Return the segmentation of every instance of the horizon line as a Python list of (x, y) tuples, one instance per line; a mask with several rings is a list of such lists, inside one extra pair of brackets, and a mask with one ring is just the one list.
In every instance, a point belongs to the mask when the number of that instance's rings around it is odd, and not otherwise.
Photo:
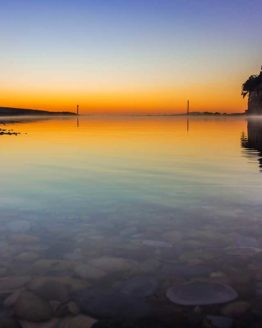
[[(205, 114), (230, 115), (244, 114), (247, 112), (242, 110), (238, 112), (234, 111), (214, 110), (215, 111), (207, 110), (193, 110), (188, 113), (187, 111), (180, 111), (180, 110), (173, 112), (174, 111), (158, 112), (142, 112), (144, 111), (139, 112), (135, 111), (136, 112), (128, 111), (112, 111), (108, 112), (100, 111), (94, 112), (96, 111), (87, 111), (85, 110), (82, 114), (80, 109), (78, 116), (91, 115), (105, 115), (116, 116), (120, 115), (127, 116), (173, 116), (190, 115)], [(53, 113), (69, 113), (76, 114), (77, 111), (66, 109), (52, 109), (34, 108), (22, 107), (0, 106), (0, 109), (11, 109), (22, 110), (43, 111)]]

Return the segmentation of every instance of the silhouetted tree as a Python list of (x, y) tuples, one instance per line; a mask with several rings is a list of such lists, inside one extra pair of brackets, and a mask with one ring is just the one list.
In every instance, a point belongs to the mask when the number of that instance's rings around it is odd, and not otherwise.
[(259, 88), (262, 84), (262, 68), (261, 66), (261, 71), (259, 75), (251, 75), (248, 79), (242, 86), (242, 96), (244, 97), (252, 92), (257, 91), (259, 94)]

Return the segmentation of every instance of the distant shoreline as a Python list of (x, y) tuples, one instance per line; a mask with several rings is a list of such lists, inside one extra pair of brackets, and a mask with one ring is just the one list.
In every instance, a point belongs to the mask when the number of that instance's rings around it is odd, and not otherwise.
[(64, 111), (60, 112), (53, 112), (45, 110), (27, 109), (16, 108), (8, 107), (0, 107), (0, 117), (15, 116), (74, 116), (78, 115), (76, 113)]
[(185, 117), (190, 116), (239, 116), (248, 115), (248, 114), (244, 112), (242, 113), (228, 113), (210, 112), (190, 112), (189, 114), (185, 113), (166, 113), (158, 114), (160, 113), (154, 114), (130, 114), (130, 116), (138, 116), (142, 115), (143, 116), (181, 116)]
[[(197, 112), (190, 112), (189, 114), (185, 113), (119, 113), (115, 114), (115, 113), (111, 114), (103, 113), (85, 113), (80, 116), (117, 116), (140, 117), (175, 117), (180, 116), (185, 117), (192, 116), (196, 117), (203, 116), (214, 116), (218, 117), (231, 116), (250, 116), (247, 112), (235, 113), (230, 113), (210, 112), (206, 111), (202, 112), (195, 111)], [(75, 113), (66, 111), (56, 112), (44, 110), (34, 109), (27, 109), (8, 107), (0, 107), (0, 117), (17, 116), (79, 116)]]

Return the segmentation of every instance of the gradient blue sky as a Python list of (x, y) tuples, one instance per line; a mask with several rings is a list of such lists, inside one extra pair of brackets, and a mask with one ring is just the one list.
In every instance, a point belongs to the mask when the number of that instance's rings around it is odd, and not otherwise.
[(132, 0), (84, 0), (0, 1), (0, 38), (1, 42), (0, 63), (0, 105), (56, 109), (72, 109), (78, 101), (86, 111), (183, 111), (185, 100), (190, 99), (196, 110), (242, 111), (246, 107), (240, 96), (241, 83), (251, 74), (258, 72), (262, 63), (262, 0)]

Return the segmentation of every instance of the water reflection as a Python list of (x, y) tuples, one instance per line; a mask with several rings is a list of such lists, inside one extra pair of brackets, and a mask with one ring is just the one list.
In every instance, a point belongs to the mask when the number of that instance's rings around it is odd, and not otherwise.
[[(191, 327), (217, 327), (209, 323), (223, 314), (232, 327), (255, 327), (248, 323), (260, 324), (258, 314), (262, 309), (262, 258), (261, 215), (262, 177), (254, 163), (250, 163), (240, 154), (239, 133), (246, 130), (246, 121), (241, 118), (190, 118), (190, 134), (188, 118), (81, 118), (81, 128), (77, 128), (78, 122), (73, 118), (17, 123), (12, 126), (23, 133), (17, 138), (1, 138), (1, 161), (0, 180), (4, 188), (0, 189), (0, 292), (3, 301), (0, 305), (0, 312), (19, 321), (22, 327), (40, 327), (35, 321), (48, 321), (42, 327), (91, 327), (90, 316), (99, 321), (92, 328)], [(195, 311), (195, 305), (202, 306)]]
[[(12, 135), (16, 136), (20, 134), (20, 133), (15, 131), (12, 129), (7, 129), (6, 126), (6, 122), (0, 122), (0, 136), (7, 135), (11, 136)], [(2, 126), (4, 127), (1, 127)]]
[(246, 150), (245, 154), (247, 158), (253, 159), (254, 157), (258, 159), (260, 171), (262, 171), (262, 120), (258, 118), (259, 119), (248, 119), (247, 124), (247, 134), (246, 136), (243, 132), (241, 139), (242, 147)]

